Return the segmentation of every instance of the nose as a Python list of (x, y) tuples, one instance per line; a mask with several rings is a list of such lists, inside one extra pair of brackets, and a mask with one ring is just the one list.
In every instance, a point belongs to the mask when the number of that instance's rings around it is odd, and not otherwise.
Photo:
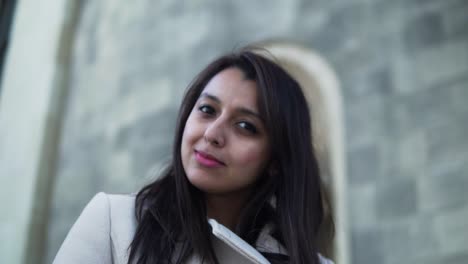
[(210, 144), (217, 147), (223, 147), (225, 144), (224, 125), (222, 121), (223, 120), (217, 119), (208, 125), (205, 131), (204, 135), (204, 139)]

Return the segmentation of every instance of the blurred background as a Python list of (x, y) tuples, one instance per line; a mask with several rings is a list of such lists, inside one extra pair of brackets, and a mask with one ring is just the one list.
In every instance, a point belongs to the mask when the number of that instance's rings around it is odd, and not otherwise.
[(0, 238), (0, 263), (51, 263), (66, 234), (88, 201), (99, 191), (111, 193), (132, 193), (151, 181), (169, 158), (176, 114), (183, 92), (193, 77), (215, 57), (251, 43), (269, 48), (301, 82), (307, 94), (318, 129), (316, 140), (320, 150), (322, 167), (332, 198), (338, 230), (334, 259), (339, 263), (368, 264), (425, 263), (468, 264), (468, 71), (468, 0), (288, 0), (218, 1), (212, 0), (158, 1), (0, 0)]

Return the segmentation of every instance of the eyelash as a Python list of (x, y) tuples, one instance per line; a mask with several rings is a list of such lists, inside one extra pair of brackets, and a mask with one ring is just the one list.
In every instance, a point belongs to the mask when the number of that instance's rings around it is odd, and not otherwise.
[(214, 108), (208, 105), (202, 105), (197, 109), (200, 109), (198, 110), (204, 114), (211, 115), (215, 113), (215, 112)]
[[(245, 121), (241, 121), (236, 124), (240, 127), (240, 128), (252, 134), (257, 134), (258, 132), (257, 128), (252, 123)], [(203, 115), (207, 115), (210, 116), (215, 114), (215, 110), (212, 106), (208, 105), (201, 105), (198, 109)]]
[(253, 134), (257, 134), (258, 131), (257, 130), (255, 126), (248, 122), (242, 121), (238, 123), (239, 125), (244, 124), (246, 125), (240, 126), (241, 127), (246, 130)]

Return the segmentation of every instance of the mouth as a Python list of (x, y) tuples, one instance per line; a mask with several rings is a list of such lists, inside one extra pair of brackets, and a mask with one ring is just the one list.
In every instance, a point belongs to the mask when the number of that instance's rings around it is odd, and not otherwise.
[(195, 159), (202, 165), (206, 167), (210, 167), (210, 168), (214, 167), (218, 167), (225, 166), (225, 165), (226, 164), (219, 160), (215, 157), (205, 152), (201, 151), (195, 150)]

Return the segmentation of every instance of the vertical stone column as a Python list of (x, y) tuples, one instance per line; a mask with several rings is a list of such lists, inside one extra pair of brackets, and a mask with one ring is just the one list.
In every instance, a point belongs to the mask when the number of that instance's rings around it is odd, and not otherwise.
[(0, 201), (0, 209), (2, 213), (0, 219), (0, 236), (3, 241), (0, 245), (0, 263), (40, 263), (43, 256), (43, 243), (48, 214), (49, 196), (54, 176), (56, 151), (60, 135), (62, 108), (66, 94), (68, 56), (73, 26), (77, 17), (78, 1), (64, 0), (46, 0), (42, 1), (25, 0), (18, 1), (12, 29), (10, 47), (8, 51), (3, 75), (2, 90), (0, 97)]

